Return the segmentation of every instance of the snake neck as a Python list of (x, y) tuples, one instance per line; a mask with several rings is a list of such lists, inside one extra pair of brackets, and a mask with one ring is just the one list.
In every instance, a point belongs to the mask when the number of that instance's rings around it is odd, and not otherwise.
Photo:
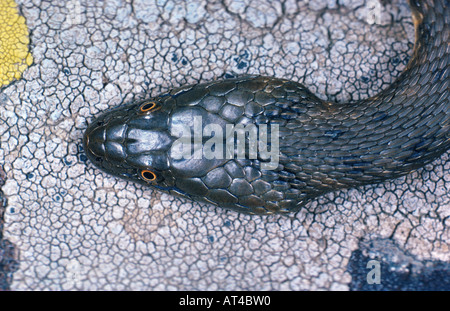
[[(390, 158), (395, 162), (399, 161), (399, 171), (395, 173), (400, 175), (432, 161), (450, 148), (450, 91), (449, 87), (450, 59), (450, 11), (449, 0), (409, 0), (412, 12), (416, 38), (412, 57), (405, 70), (393, 84), (376, 96), (368, 100), (368, 105), (377, 108), (381, 111), (388, 106), (392, 106), (397, 113), (397, 120), (392, 123), (393, 136), (389, 146), (397, 146), (398, 155), (391, 154)], [(407, 143), (395, 145), (400, 135)], [(404, 150), (411, 151), (410, 156), (405, 156)], [(381, 122), (378, 126), (384, 126)]]
[[(450, 9), (448, 0), (409, 0), (415, 28), (415, 41), (413, 55), (404, 72), (400, 75), (398, 79), (385, 90), (373, 98), (374, 101), (380, 96), (388, 97), (394, 95), (407, 95), (413, 97), (422, 97), (428, 95), (442, 94), (448, 97), (449, 81), (450, 45)], [(438, 103), (446, 102), (444, 98), (439, 98)], [(444, 111), (448, 115), (448, 108)]]
[(383, 181), (401, 176), (434, 160), (450, 148), (450, 93), (449, 89), (450, 37), (450, 12), (448, 0), (435, 0), (433, 1), (410, 1), (416, 32), (416, 40), (413, 56), (405, 70), (393, 84), (377, 95), (359, 103), (339, 105), (321, 102), (317, 99), (313, 109), (307, 110), (306, 115), (299, 119), (291, 121), (286, 128), (292, 128), (292, 134), (281, 138), (281, 150), (287, 160), (284, 166), (297, 175), (304, 174), (304, 183), (309, 184), (314, 181), (314, 191), (326, 191)]
[(437, 66), (440, 63), (441, 70), (447, 67), (449, 60), (449, 43), (450, 9), (448, 0), (428, 0), (424, 1), (418, 0), (409, 0), (412, 13), (416, 36), (415, 41), (414, 55), (407, 68), (405, 73), (414, 68), (419, 68), (423, 70), (419, 72), (427, 72), (429, 64)]
[[(410, 139), (409, 143), (417, 152), (409, 161), (421, 166), (421, 162), (430, 162), (450, 147), (450, 105), (449, 101), (450, 95), (449, 89), (450, 57), (450, 8), (448, 0), (409, 0), (412, 12), (416, 36), (413, 55), (406, 69), (390, 87), (370, 101), (376, 105), (379, 100), (384, 103), (391, 102), (400, 107), (398, 118), (404, 118), (409, 122), (403, 123), (404, 135)], [(424, 148), (424, 144), (429, 146)]]

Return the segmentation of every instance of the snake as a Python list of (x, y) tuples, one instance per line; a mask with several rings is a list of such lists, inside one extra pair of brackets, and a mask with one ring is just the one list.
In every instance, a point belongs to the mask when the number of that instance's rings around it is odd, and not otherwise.
[[(303, 85), (290, 80), (263, 76), (241, 76), (175, 88), (155, 97), (126, 104), (102, 113), (88, 125), (83, 137), (83, 148), (88, 159), (99, 169), (109, 174), (139, 183), (176, 196), (248, 214), (282, 214), (296, 212), (312, 200), (327, 193), (398, 178), (435, 160), (450, 148), (450, 93), (449, 89), (450, 37), (450, 12), (448, 0), (409, 0), (415, 31), (415, 42), (412, 56), (405, 69), (394, 82), (375, 96), (352, 103), (339, 104), (320, 99)], [(238, 142), (245, 147), (245, 151), (237, 151)], [(229, 149), (220, 145), (231, 142)], [(209, 157), (204, 151), (208, 142)], [(251, 147), (257, 148), (256, 156)]]

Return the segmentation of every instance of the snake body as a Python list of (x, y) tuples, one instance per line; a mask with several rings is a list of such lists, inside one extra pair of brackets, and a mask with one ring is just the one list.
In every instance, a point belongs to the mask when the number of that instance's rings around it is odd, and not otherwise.
[[(103, 114), (91, 123), (84, 135), (84, 147), (87, 157), (99, 168), (108, 173), (147, 185), (172, 194), (245, 213), (258, 214), (286, 213), (296, 211), (311, 199), (331, 191), (379, 182), (401, 176), (434, 160), (450, 148), (450, 93), (449, 89), (450, 37), (450, 12), (448, 0), (410, 0), (416, 32), (416, 41), (413, 55), (406, 69), (392, 85), (374, 97), (352, 104), (335, 104), (321, 100), (299, 83), (271, 77), (248, 76), (177, 88), (154, 98), (120, 107)], [(173, 133), (176, 126), (192, 124), (201, 117), (202, 125), (216, 124), (225, 131), (226, 125), (277, 125), (279, 130), (279, 159), (276, 168), (268, 169), (263, 165), (267, 160), (260, 158), (175, 158), (172, 147), (179, 136)], [(203, 142), (215, 135), (210, 133), (200, 138)], [(248, 134), (245, 139), (246, 146), (253, 142)]]

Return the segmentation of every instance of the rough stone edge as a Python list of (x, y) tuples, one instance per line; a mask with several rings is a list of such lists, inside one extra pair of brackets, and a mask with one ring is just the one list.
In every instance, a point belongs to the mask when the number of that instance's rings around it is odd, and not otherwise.
[(2, 166), (0, 166), (0, 287), (0, 291), (6, 291), (10, 290), (10, 286), (13, 278), (13, 273), (18, 270), (19, 266), (18, 255), (18, 248), (12, 243), (8, 240), (3, 238), (4, 221), (4, 217), (7, 205), (7, 200), (1, 190), (1, 188), (4, 184), (6, 179), (6, 175), (4, 171)]

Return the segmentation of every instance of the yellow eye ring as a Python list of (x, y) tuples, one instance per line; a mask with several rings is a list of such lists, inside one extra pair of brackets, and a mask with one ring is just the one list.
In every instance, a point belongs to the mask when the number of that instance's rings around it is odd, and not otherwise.
[(157, 177), (155, 173), (149, 170), (142, 170), (141, 172), (141, 176), (145, 181), (150, 182), (155, 181)]
[(157, 104), (156, 102), (153, 101), (147, 102), (142, 105), (141, 104), (140, 111), (145, 113), (156, 110), (160, 108)]

